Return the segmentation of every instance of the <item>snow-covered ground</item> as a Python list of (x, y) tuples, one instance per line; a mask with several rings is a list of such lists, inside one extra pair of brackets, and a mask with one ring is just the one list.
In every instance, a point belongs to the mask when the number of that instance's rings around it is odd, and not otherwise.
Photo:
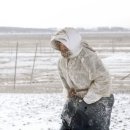
[[(43, 94), (6, 94), (2, 93), (4, 94), (0, 94), (0, 130), (58, 130), (61, 124), (60, 115), (63, 107), (64, 101), (63, 96), (61, 93)], [(115, 94), (115, 101), (112, 113), (110, 130), (130, 130), (130, 94)]]

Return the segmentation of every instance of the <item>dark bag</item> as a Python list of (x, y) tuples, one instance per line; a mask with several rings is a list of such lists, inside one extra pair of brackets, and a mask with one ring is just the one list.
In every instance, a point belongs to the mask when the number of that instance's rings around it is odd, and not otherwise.
[[(85, 112), (87, 109), (87, 104), (79, 97), (75, 96), (67, 100), (65, 104), (61, 115), (62, 121), (64, 125), (65, 126), (71, 130), (86, 130), (86, 128), (89, 128), (89, 124), (87, 124), (87, 123), (89, 119), (85, 113)], [(90, 128), (89, 130), (91, 130)]]

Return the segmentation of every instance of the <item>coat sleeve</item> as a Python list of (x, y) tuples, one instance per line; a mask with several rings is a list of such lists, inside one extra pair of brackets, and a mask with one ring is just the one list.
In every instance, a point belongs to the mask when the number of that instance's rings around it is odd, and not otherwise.
[(89, 72), (89, 76), (91, 81), (91, 83), (87, 93), (84, 98), (84, 101), (88, 104), (89, 104), (93, 103), (97, 101), (101, 98), (103, 97), (107, 97), (110, 96), (111, 79), (109, 74), (107, 70), (103, 64), (100, 58), (95, 54), (91, 55), (88, 56), (88, 57), (84, 59), (84, 65), (87, 69), (87, 72)]
[(70, 88), (66, 81), (66, 80), (63, 75), (61, 68), (61, 61), (59, 60), (58, 64), (58, 68), (59, 76), (61, 80), (63, 88), (63, 92), (65, 96), (66, 97), (67, 97), (69, 89)]

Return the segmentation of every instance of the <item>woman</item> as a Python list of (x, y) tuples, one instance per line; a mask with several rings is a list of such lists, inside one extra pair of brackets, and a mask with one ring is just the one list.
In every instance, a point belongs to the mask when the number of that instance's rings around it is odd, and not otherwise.
[(88, 46), (88, 44), (82, 41), (80, 34), (73, 28), (64, 28), (56, 33), (51, 39), (51, 44), (53, 48), (60, 51), (62, 56), (58, 62), (58, 66), (59, 74), (63, 84), (63, 89), (65, 94), (67, 98), (63, 110), (61, 117), (62, 117), (62, 125), (60, 129), (61, 130), (109, 130), (111, 113), (113, 104), (114, 102), (114, 98), (111, 92), (111, 79), (109, 74), (107, 70), (104, 66), (101, 60), (92, 48)]

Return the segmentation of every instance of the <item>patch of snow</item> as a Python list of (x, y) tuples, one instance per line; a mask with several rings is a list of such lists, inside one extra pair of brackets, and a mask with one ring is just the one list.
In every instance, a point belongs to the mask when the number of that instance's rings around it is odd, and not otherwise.
[[(64, 101), (63, 94), (59, 93), (45, 94), (10, 94), (2, 93), (4, 94), (0, 94), (0, 130), (58, 130), (60, 127), (61, 123), (60, 114), (61, 114), (64, 103)], [(110, 130), (130, 130), (130, 111), (129, 113), (130, 107), (130, 95), (128, 94), (115, 94), (115, 101), (112, 113)]]

